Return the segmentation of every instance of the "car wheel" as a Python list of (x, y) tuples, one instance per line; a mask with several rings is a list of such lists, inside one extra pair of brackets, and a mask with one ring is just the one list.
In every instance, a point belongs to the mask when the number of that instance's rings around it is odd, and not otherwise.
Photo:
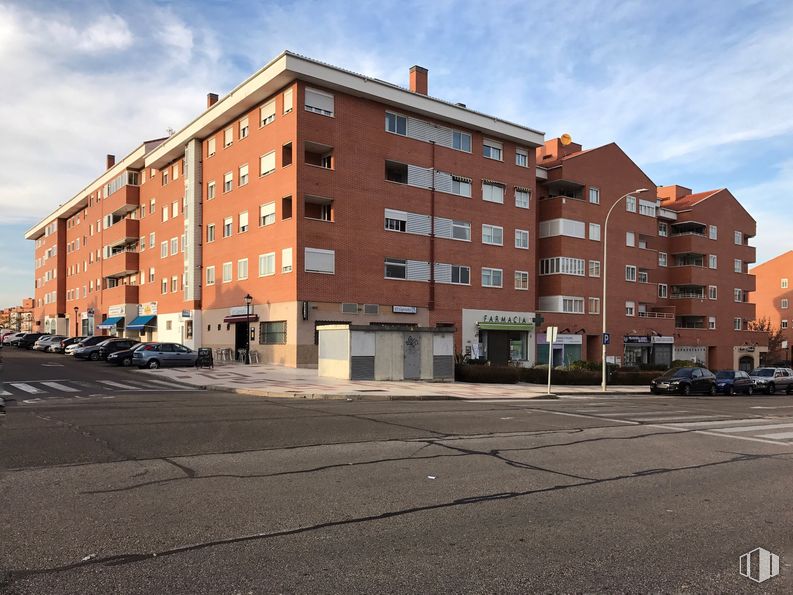
[[(659, 394), (659, 391), (657, 389), (653, 388), (650, 389), (651, 394), (655, 395)], [(198, 365), (199, 364), (196, 364), (196, 368)]]
[[(717, 393), (715, 384), (711, 384), (710, 387), (708, 394), (711, 396), (715, 396), (716, 394)], [(732, 388), (730, 388), (730, 394), (732, 394)]]
[(745, 393), (748, 396), (752, 396), (753, 394), (753, 386), (749, 385)]
[(160, 368), (160, 363), (156, 360), (151, 360), (147, 363), (147, 367), (150, 369), (156, 369)]
[(726, 394), (729, 396), (733, 396), (735, 393), (734, 387), (731, 385), (727, 387)]
[(131, 358), (125, 358), (121, 360), (121, 364), (123, 367), (127, 367), (131, 366), (132, 362)]
[(767, 387), (765, 392), (769, 395), (775, 394), (776, 390), (775, 384), (774, 383), (770, 383)]
[(684, 396), (688, 396), (690, 393), (690, 385), (686, 384), (682, 384), (680, 388), (680, 393)]

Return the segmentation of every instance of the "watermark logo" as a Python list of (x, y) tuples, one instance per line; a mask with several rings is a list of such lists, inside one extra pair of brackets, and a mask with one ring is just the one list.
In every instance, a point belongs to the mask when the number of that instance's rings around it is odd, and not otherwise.
[(762, 548), (757, 548), (739, 557), (740, 559), (740, 574), (758, 583), (761, 583), (779, 574), (779, 556), (776, 555)]

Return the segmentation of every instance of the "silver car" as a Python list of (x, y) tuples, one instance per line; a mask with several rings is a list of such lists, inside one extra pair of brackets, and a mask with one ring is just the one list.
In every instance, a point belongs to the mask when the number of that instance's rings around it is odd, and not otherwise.
[(66, 338), (65, 336), (53, 335), (44, 335), (35, 342), (33, 346), (33, 350), (40, 351), (49, 351), (50, 347), (56, 340), (58, 341), (62, 340)]
[(151, 342), (142, 345), (132, 353), (132, 363), (140, 368), (156, 369), (161, 367), (178, 366), (194, 366), (198, 356), (197, 352), (177, 343), (171, 343)]

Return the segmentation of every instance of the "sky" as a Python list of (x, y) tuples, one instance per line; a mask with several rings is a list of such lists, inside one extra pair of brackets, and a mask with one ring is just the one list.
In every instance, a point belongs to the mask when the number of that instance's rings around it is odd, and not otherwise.
[(429, 69), (429, 94), (545, 132), (548, 139), (567, 133), (586, 148), (616, 141), (657, 185), (679, 184), (697, 191), (728, 187), (757, 221), (757, 263), (790, 249), (790, 192), (793, 176), (793, 2), (737, 0), (612, 0), (500, 1), (410, 0), (342, 1), (326, 0), (177, 2), (142, 0), (76, 2), (72, 0), (11, 2), (0, 0), (0, 80), (4, 82), (0, 122), (5, 141), (0, 149), (0, 308), (33, 294), (33, 243), (23, 239), (24, 232), (102, 173), (106, 153), (122, 158), (146, 139), (166, 136), (168, 128), (179, 130), (205, 108), (207, 92), (226, 93), (285, 49), (363, 74), (407, 86), (409, 67), (416, 63)]

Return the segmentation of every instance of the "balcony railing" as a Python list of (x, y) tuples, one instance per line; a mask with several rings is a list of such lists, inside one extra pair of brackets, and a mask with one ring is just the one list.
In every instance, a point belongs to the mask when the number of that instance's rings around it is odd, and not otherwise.
[(674, 293), (670, 295), (670, 299), (705, 299), (705, 294), (696, 292), (683, 292), (681, 293)]
[(705, 327), (704, 322), (695, 323), (693, 322), (689, 322), (687, 323), (676, 323), (674, 328), (683, 329), (704, 329)]
[(675, 317), (674, 313), (656, 312), (638, 312), (638, 317), (643, 318), (666, 319), (674, 319)]

